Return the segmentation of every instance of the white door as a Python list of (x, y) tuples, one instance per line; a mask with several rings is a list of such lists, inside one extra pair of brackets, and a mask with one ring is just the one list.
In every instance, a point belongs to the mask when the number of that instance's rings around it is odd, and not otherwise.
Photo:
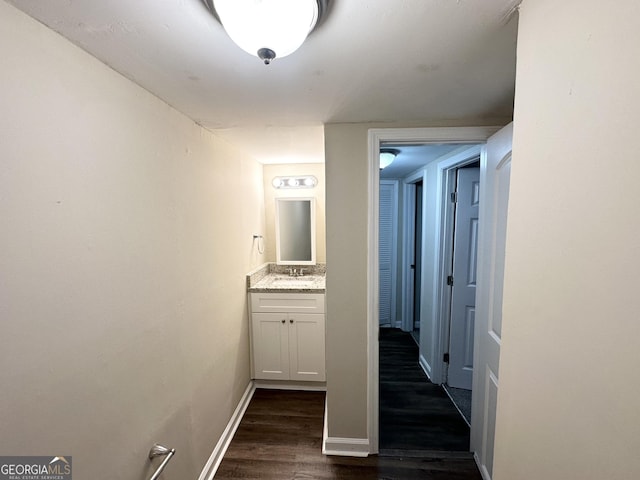
[(396, 233), (397, 211), (396, 205), (397, 191), (397, 182), (381, 180), (379, 194), (379, 325), (395, 327), (395, 260), (397, 255), (396, 248)]
[(474, 332), (477, 271), (478, 220), (480, 200), (480, 168), (460, 168), (457, 172), (457, 177), (454, 237), (453, 278), (451, 305), (449, 354), (449, 363), (447, 383), (453, 387), (471, 390), (473, 377)]
[(482, 169), (481, 182), (481, 198), (478, 261), (478, 281), (476, 301), (476, 354), (474, 360), (474, 370), (471, 433), (471, 448), (485, 480), (492, 479), (496, 412), (499, 381), (499, 363), (501, 339), (502, 309), (502, 299), (504, 275), (505, 242), (506, 238), (512, 142), (512, 123), (498, 132), (489, 139), (486, 146), (486, 168)]
[(289, 356), (288, 327), (289, 328), (287, 313), (252, 313), (252, 350), (254, 358), (254, 375), (255, 379), (285, 380), (289, 379), (289, 367), (290, 363)]
[(325, 337), (324, 314), (311, 314), (289, 313), (289, 340), (290, 380), (313, 381), (325, 381)]

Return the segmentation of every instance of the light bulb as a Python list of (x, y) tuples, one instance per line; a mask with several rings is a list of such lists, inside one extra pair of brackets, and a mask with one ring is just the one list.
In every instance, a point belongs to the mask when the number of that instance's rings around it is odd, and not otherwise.
[(229, 37), (241, 48), (252, 55), (261, 57), (267, 64), (274, 58), (282, 58), (292, 53), (300, 47), (317, 22), (318, 16), (318, 5), (317, 0), (214, 0), (214, 7)]

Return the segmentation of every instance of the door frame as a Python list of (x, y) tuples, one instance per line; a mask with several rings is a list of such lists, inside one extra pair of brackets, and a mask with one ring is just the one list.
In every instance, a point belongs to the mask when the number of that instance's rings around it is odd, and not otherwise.
[[(414, 330), (414, 296), (421, 292), (414, 292), (415, 285), (413, 281), (414, 270), (410, 268), (411, 260), (415, 250), (415, 216), (416, 212), (415, 201), (416, 188), (415, 184), (422, 181), (423, 185), (422, 200), (423, 207), (422, 232), (421, 236), (422, 242), (420, 248), (424, 251), (424, 221), (425, 187), (427, 180), (427, 172), (425, 167), (421, 167), (403, 179), (403, 206), (402, 213), (403, 219), (403, 246), (401, 271), (402, 277), (402, 319), (400, 327), (404, 332), (410, 332)], [(414, 257), (413, 261), (415, 270), (419, 269), (423, 275), (422, 265), (417, 265)]]
[[(498, 131), (501, 127), (445, 127), (441, 128), (401, 128), (369, 129), (368, 134), (368, 222), (367, 257), (367, 339), (368, 363), (367, 374), (368, 412), (367, 431), (370, 455), (379, 452), (379, 350), (378, 339), (379, 325), (378, 299), (379, 279), (378, 265), (379, 205), (379, 151), (382, 143), (403, 143), (407, 144), (424, 143), (455, 143), (484, 144), (491, 135)], [(443, 195), (439, 192), (437, 198)]]

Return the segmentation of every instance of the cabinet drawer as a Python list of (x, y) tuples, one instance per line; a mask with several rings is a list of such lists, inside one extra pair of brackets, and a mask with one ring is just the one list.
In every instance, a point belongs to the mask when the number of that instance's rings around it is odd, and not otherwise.
[(250, 293), (251, 312), (285, 312), (308, 313), (324, 313), (325, 309), (324, 294), (288, 293)]

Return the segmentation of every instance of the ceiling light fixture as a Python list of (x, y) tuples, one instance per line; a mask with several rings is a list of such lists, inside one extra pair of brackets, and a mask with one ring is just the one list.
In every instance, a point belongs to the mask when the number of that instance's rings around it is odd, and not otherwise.
[(399, 150), (395, 149), (380, 149), (380, 168), (381, 170), (387, 167), (394, 161), (396, 157), (400, 152)]
[(282, 58), (296, 51), (302, 44), (308, 35), (318, 24), (326, 10), (329, 0), (212, 0), (214, 12), (229, 36), (238, 46), (247, 52), (262, 59), (267, 66), (274, 58)]
[(272, 184), (274, 188), (278, 189), (299, 188), (314, 188), (318, 183), (317, 177), (310, 175), (306, 176), (302, 176), (290, 177), (280, 176), (276, 177), (272, 180)]

